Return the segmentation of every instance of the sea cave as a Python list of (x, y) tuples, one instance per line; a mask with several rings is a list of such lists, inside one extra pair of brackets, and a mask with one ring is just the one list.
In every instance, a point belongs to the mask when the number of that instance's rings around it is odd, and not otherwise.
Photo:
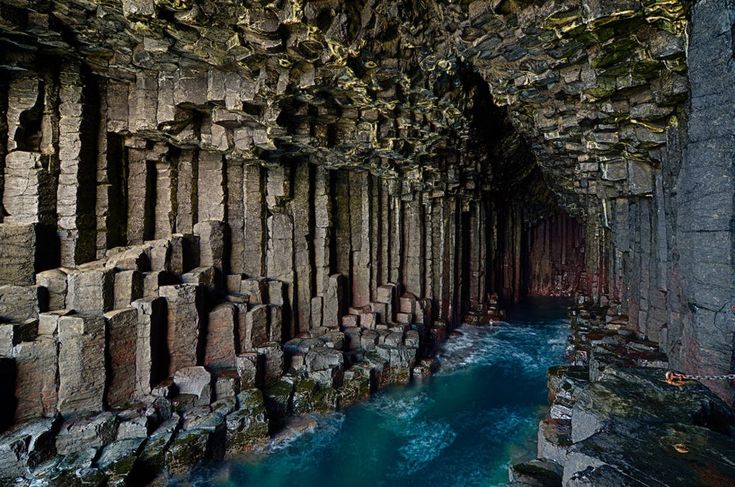
[(721, 0), (0, 0), (0, 486), (393, 486), (735, 486), (735, 105), (735, 4)]

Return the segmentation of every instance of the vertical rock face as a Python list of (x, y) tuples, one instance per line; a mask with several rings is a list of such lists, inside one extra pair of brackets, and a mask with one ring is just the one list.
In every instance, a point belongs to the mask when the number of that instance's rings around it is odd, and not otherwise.
[(111, 310), (115, 304), (114, 287), (115, 281), (114, 270), (100, 267), (93, 265), (88, 265), (70, 273), (68, 279), (68, 308), (81, 313), (91, 313)]
[[(196, 401), (222, 396), (279, 424), (284, 413), (354, 401), (380, 384), (404, 382), (418, 359), (414, 330), (433, 340), (445, 335), (446, 327), (528, 294), (573, 296), (602, 306), (640, 335), (659, 343), (675, 367), (685, 371), (730, 372), (733, 364), (732, 159), (732, 29), (733, 6), (726, 2), (553, 0), (545, 2), (374, 2), (357, 9), (349, 2), (234, 3), (225, 5), (113, 0), (102, 5), (55, 0), (31, 7), (20, 1), (0, 9), (0, 38), (9, 40), (0, 54), (0, 353), (15, 390), (14, 417), (77, 415), (137, 401), (192, 403), (171, 381), (182, 369), (210, 380)], [(241, 446), (260, 443), (265, 418), (251, 422), (219, 416), (172, 418), (159, 403), (145, 430), (160, 426), (159, 441), (177, 437), (177, 451), (216, 456), (212, 438), (233, 435)], [(149, 451), (150, 464), (182, 463)], [(719, 385), (716, 392), (731, 402), (731, 387)]]
[(119, 406), (129, 401), (134, 395), (136, 391), (136, 353), (138, 314), (135, 309), (127, 307), (125, 308), (109, 312), (104, 315), (107, 334), (109, 363), (108, 367), (109, 377), (107, 388), (107, 404), (111, 406)]
[(32, 285), (35, 281), (34, 277), (36, 265), (35, 257), (36, 241), (36, 227), (31, 224), (16, 225), (7, 223), (0, 225), (0, 238), (4, 244), (0, 247), (0, 284), (5, 285)]
[(161, 381), (168, 377), (170, 360), (170, 353), (167, 342), (166, 302), (164, 298), (138, 299), (131, 304), (137, 310), (137, 316), (135, 350), (135, 371), (136, 397), (142, 397), (148, 395), (153, 387), (157, 386)]
[(170, 353), (169, 376), (179, 369), (183, 367), (191, 367), (197, 365), (202, 352), (202, 339), (200, 335), (203, 331), (203, 302), (205, 298), (202, 287), (198, 285), (184, 284), (185, 285), (165, 286), (160, 287), (160, 296), (166, 300), (167, 314), (167, 342)]
[[(53, 335), (40, 336), (32, 341), (21, 342), (14, 347), (12, 354), (15, 361), (15, 377), (14, 390), (10, 397), (16, 396), (16, 407), (14, 415), (17, 422), (40, 416), (52, 416), (56, 411), (58, 399), (57, 378), (59, 367), (59, 344)], [(53, 318), (58, 321), (58, 316)]]
[[(667, 351), (671, 350), (676, 367), (685, 370), (700, 370), (719, 373), (732, 367), (735, 342), (722, 338), (732, 335), (735, 295), (733, 229), (735, 202), (732, 197), (735, 185), (732, 162), (734, 153), (732, 107), (735, 100), (729, 87), (735, 75), (730, 63), (722, 64), (720, 60), (731, 58), (734, 34), (724, 20), (733, 18), (733, 6), (725, 2), (697, 2), (692, 11), (692, 27), (688, 55), (692, 72), (689, 78), (691, 90), (690, 115), (687, 128), (687, 143), (671, 149), (684, 151), (677, 181), (679, 196), (667, 195), (667, 183), (677, 177), (675, 171), (664, 171), (657, 181), (664, 198), (657, 197), (653, 216), (654, 254), (662, 256), (673, 250), (680, 252), (678, 266), (659, 259), (651, 268), (652, 281), (666, 285), (651, 296), (652, 322), (660, 331), (660, 338)], [(733, 389), (724, 383), (709, 383), (729, 402), (733, 402)], [(670, 310), (668, 316), (658, 317), (663, 309)], [(673, 266), (674, 276), (666, 275)], [(664, 205), (668, 201), (675, 211)]]
[(106, 381), (105, 356), (106, 351), (105, 320), (102, 316), (83, 316), (61, 316), (58, 321), (59, 357), (58, 361), (59, 371), (58, 410), (63, 414), (72, 416), (76, 414), (98, 412), (104, 409), (104, 398)]

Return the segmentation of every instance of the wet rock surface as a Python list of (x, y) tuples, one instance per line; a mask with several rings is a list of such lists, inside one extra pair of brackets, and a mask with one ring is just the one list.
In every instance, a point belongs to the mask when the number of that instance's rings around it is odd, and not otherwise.
[[(464, 321), (480, 324), (503, 319), (498, 302), (516, 302), (525, 294), (584, 296), (619, 317), (600, 326), (581, 315), (573, 339), (573, 366), (555, 369), (549, 377), (552, 411), (539, 430), (539, 454), (563, 465), (571, 449), (603, 434), (625, 434), (639, 425), (693, 425), (726, 436), (730, 419), (722, 405), (700, 387), (687, 385), (678, 392), (662, 387), (645, 368), (717, 373), (732, 372), (733, 216), (732, 66), (732, 2), (667, 0), (617, 1), (296, 1), (8, 0), (0, 6), (0, 367), (4, 386), (0, 419), (9, 478), (16, 475), (78, 485), (156, 477), (161, 467), (182, 475), (187, 464), (213, 462), (229, 450), (253, 449), (299, 414), (345, 407), (383, 387), (429, 376), (431, 356), (453, 326)], [(40, 418), (54, 418), (52, 458), (37, 465), (13, 431)], [(621, 482), (630, 472), (607, 458), (591, 470), (564, 472), (564, 482)], [(711, 381), (705, 384), (731, 405), (732, 385)], [(517, 472), (521, 483), (537, 466)], [(650, 411), (629, 397), (655, 405)]]
[[(283, 343), (271, 340), (281, 333), (280, 325), (270, 307), (278, 307), (261, 286), (240, 286), (230, 295), (221, 283), (167, 284), (159, 288), (160, 297), (137, 299), (123, 309), (105, 312), (105, 302), (92, 296), (111, 283), (128, 287), (130, 281), (106, 278), (104, 272), (118, 273), (118, 266), (148, 273), (151, 260), (142, 259), (148, 249), (173, 247), (176, 242), (165, 239), (109, 253), (114, 256), (68, 274), (78, 283), (94, 283), (84, 301), (96, 309), (41, 312), (31, 331), (9, 334), (6, 353), (16, 361), (29, 360), (28, 369), (20, 383), (26, 389), (37, 383), (48, 390), (28, 417), (44, 413), (50, 417), (31, 419), (0, 435), (0, 480), (3, 484), (32, 485), (131, 485), (157, 482), (164, 478), (187, 478), (193, 471), (233, 456), (266, 448), (271, 441), (287, 442), (317, 425), (311, 414), (326, 414), (366, 399), (380, 387), (409, 381), (424, 334), (425, 324), (378, 325), (371, 321), (339, 329), (315, 329)], [(31, 370), (41, 357), (57, 370), (46, 382), (41, 376), (50, 370)], [(156, 265), (170, 270), (177, 267), (175, 253), (167, 252)], [(17, 395), (31, 406), (38, 391), (35, 387)], [(220, 252), (209, 242), (210, 261)], [(282, 303), (277, 286), (270, 285), (277, 301)], [(48, 352), (48, 356), (27, 355), (32, 346), (35, 354)], [(175, 282), (176, 275), (172, 273), (167, 282)], [(206, 233), (200, 228), (200, 243)], [(372, 337), (362, 341), (362, 332)]]
[(512, 466), (509, 473), (510, 485), (558, 485), (571, 486), (594, 485), (731, 485), (735, 480), (735, 470), (729, 459), (735, 448), (735, 412), (704, 385), (692, 380), (674, 385), (667, 382), (668, 361), (659, 349), (630, 330), (620, 327), (621, 318), (605, 316), (605, 310), (596, 309), (591, 313), (585, 308), (572, 310), (572, 334), (569, 338), (567, 352), (573, 364), (550, 368), (548, 375), (550, 408), (548, 416), (539, 424), (538, 445), (538, 460)]

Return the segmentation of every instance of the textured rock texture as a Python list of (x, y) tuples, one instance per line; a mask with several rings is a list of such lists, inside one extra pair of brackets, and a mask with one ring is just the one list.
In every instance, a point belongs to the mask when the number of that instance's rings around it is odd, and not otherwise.
[[(112, 409), (121, 423), (144, 424), (145, 445), (123, 438), (71, 454), (44, 475), (93, 484), (103, 475), (115, 480), (222, 457), (227, 437), (247, 448), (257, 445), (291, 414), (344, 406), (385, 385), (424, 376), (429, 367), (421, 361), (456, 322), (499, 319), (498, 303), (516, 301), (526, 294), (569, 295), (604, 308), (603, 314), (662, 347), (673, 367), (690, 372), (732, 372), (735, 341), (733, 239), (733, 6), (726, 0), (662, 0), (312, 1), (6, 0), (0, 8), (0, 359), (16, 400), (3, 405), (0, 425), (40, 416), (68, 423)], [(209, 387), (177, 389), (193, 372), (210, 374)], [(729, 404), (734, 399), (731, 386), (708, 383)], [(548, 434), (563, 434), (552, 422)]]
[(692, 380), (670, 385), (663, 379), (670, 362), (656, 344), (623, 327), (624, 321), (607, 321), (599, 309), (575, 308), (572, 317), (572, 333), (567, 351), (571, 364), (549, 369), (548, 377), (550, 411), (538, 428), (538, 459), (512, 466), (509, 472), (510, 485), (576, 486), (589, 485), (700, 485), (727, 486), (735, 482), (735, 470), (729, 459), (735, 447), (735, 414), (731, 408), (702, 384)]

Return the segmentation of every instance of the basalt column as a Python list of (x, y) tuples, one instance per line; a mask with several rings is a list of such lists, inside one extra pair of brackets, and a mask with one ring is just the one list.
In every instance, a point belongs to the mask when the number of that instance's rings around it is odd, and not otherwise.
[[(117, 425), (109, 408), (127, 408), (127, 399), (160, 405), (161, 417), (131, 420), (120, 414), (129, 438), (141, 438), (160, 426), (160, 443), (198, 458), (223, 430), (239, 445), (258, 443), (287, 416), (322, 398), (328, 410), (357, 401), (378, 387), (424, 373), (419, 352), (431, 350), (451, 326), (492, 314), (497, 300), (510, 305), (529, 295), (570, 296), (603, 309), (610, 319), (661, 345), (673, 366), (688, 372), (728, 373), (733, 369), (732, 144), (732, 6), (723, 0), (577, 1), (369, 2), (355, 9), (354, 2), (172, 2), (145, 0), (85, 2), (54, 0), (46, 2), (4, 2), (0, 7), (0, 372), (15, 391), (14, 401), (3, 404), (4, 424), (32, 418), (106, 413), (93, 421)], [(215, 412), (222, 423), (179, 422), (165, 412), (171, 401), (194, 407), (237, 403), (237, 412)], [(181, 461), (162, 454), (145, 456), (150, 463), (183, 469)], [(99, 443), (80, 472), (106, 458)], [(731, 400), (730, 386), (720, 384), (717, 392)]]

